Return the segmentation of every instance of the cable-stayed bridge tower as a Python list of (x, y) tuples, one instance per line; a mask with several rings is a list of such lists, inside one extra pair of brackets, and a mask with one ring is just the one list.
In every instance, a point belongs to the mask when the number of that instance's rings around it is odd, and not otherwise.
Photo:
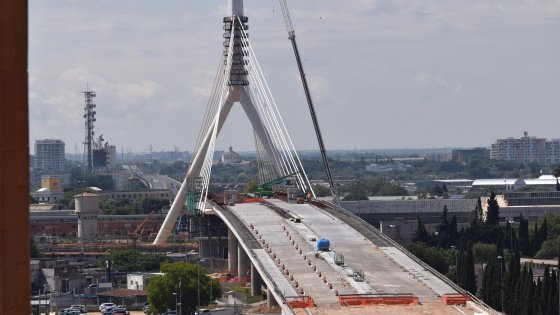
[(264, 76), (248, 38), (248, 18), (244, 14), (243, 0), (229, 0), (229, 16), (224, 17), (224, 50), (212, 88), (203, 123), (200, 130), (193, 159), (186, 176), (166, 218), (154, 242), (155, 245), (165, 243), (184, 206), (192, 214), (199, 214), (205, 206), (216, 140), (234, 104), (240, 103), (253, 128), (259, 168), (259, 180), (269, 181), (282, 177), (293, 175), (297, 187), (303, 191), (314, 194), (308, 179)]

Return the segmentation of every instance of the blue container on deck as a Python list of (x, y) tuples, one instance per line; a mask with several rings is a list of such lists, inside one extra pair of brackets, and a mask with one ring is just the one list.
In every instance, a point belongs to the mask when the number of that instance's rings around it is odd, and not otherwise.
[(329, 251), (330, 249), (330, 242), (328, 239), (322, 238), (317, 241), (317, 250), (320, 251)]

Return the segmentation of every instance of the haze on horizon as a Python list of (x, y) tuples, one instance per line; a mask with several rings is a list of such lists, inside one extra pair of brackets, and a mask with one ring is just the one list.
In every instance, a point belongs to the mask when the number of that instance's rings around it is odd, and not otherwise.
[[(324, 0), (288, 1), (327, 149), (412, 148), (487, 146), (498, 138), (522, 136), (524, 130), (537, 137), (558, 138), (557, 120), (560, 115), (560, 2), (551, 0), (473, 1), (367, 0), (344, 1)], [(31, 0), (29, 4), (30, 144), (38, 139), (59, 138), (66, 142), (66, 151), (73, 154), (76, 143), (81, 154), (84, 131), (82, 91), (88, 86), (97, 92), (97, 114), (96, 133), (121, 149), (142, 152), (152, 146), (154, 150), (193, 150), (223, 48), (222, 19), (227, 13), (227, 0), (183, 1), (173, 0), (162, 2), (139, 0), (105, 1), (66, 0)], [(277, 1), (244, 0), (251, 42), (297, 149), (316, 150), (317, 145), (294, 58)], [(217, 143), (217, 149), (224, 150), (231, 144), (236, 151), (254, 151), (251, 128), (240, 107), (235, 105)]]

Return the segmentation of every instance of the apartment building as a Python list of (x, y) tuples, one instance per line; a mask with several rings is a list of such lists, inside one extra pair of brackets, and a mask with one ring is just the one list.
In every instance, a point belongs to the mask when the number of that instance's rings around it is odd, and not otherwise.
[(34, 169), (37, 171), (60, 171), (64, 169), (65, 159), (65, 144), (62, 140), (54, 139), (45, 139), (41, 140), (35, 140), (34, 150), (35, 154), (34, 161)]
[(544, 138), (530, 137), (527, 132), (524, 132), (524, 136), (520, 138), (514, 138), (498, 139), (495, 143), (491, 145), (490, 154), (490, 159), (511, 161), (522, 164), (537, 163), (541, 165), (552, 165), (560, 163), (560, 140), (556, 139), (548, 140)]

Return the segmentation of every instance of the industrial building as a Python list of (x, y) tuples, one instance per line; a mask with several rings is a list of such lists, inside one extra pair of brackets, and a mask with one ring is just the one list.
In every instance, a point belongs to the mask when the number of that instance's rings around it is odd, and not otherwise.
[(468, 163), (474, 160), (480, 160), (489, 159), (489, 149), (482, 147), (475, 147), (477, 148), (460, 149), (456, 149), (452, 150), (452, 160), (463, 163)]
[(415, 183), (418, 190), (419, 189), (432, 189), (438, 187), (443, 189), (445, 187), (449, 192), (453, 191), (457, 191), (457, 190), (462, 192), (469, 191), (472, 187), (474, 180), (470, 179), (448, 179), (446, 180), (429, 180), (419, 181)]
[(35, 198), (39, 203), (45, 203), (49, 204), (52, 203), (56, 203), (64, 194), (62, 189), (63, 185), (63, 176), (59, 175), (41, 175), (41, 188), (36, 191), (31, 193), (31, 196)]

